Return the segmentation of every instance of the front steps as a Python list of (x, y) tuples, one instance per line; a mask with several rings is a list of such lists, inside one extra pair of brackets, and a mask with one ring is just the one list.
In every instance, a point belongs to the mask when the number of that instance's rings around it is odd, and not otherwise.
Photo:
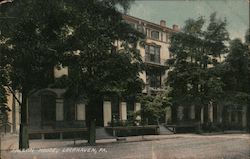
[(102, 139), (114, 139), (117, 138), (111, 135), (106, 131), (104, 127), (96, 127), (96, 138), (97, 140)]

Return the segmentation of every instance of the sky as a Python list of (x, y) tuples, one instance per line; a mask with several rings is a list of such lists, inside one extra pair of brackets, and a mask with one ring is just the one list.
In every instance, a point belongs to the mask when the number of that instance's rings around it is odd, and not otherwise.
[(186, 20), (190, 18), (195, 19), (203, 15), (208, 22), (211, 13), (216, 12), (218, 17), (222, 19), (226, 18), (228, 22), (228, 29), (231, 39), (236, 38), (241, 38), (243, 41), (247, 28), (249, 28), (249, 0), (136, 0), (132, 5), (130, 9), (128, 14), (148, 21), (153, 22), (158, 24), (161, 20), (165, 20), (168, 27), (172, 27), (173, 24), (177, 24), (181, 27), (184, 26)]

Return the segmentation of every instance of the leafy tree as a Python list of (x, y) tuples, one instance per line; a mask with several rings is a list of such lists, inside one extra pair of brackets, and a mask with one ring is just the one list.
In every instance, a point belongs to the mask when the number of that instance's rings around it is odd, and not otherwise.
[(142, 110), (141, 114), (142, 118), (142, 122), (145, 124), (158, 124), (158, 123), (160, 119), (164, 119), (164, 116), (169, 109), (167, 108), (171, 107), (171, 99), (168, 94), (168, 91), (164, 92), (162, 92), (157, 94), (156, 96), (148, 95), (142, 95), (137, 98), (141, 99), (139, 100), (142, 106)]
[[(77, 98), (80, 96), (87, 99), (89, 108), (88, 115), (89, 119), (87, 119), (90, 132), (89, 141), (90, 144), (95, 144), (95, 135), (94, 122), (97, 117), (96, 111), (102, 106), (97, 102), (102, 100), (104, 95), (111, 94), (116, 94), (123, 98), (129, 95), (135, 95), (139, 92), (141, 92), (142, 82), (139, 77), (139, 73), (142, 69), (142, 62), (139, 51), (137, 48), (138, 41), (143, 38), (143, 34), (135, 30), (123, 20), (122, 15), (112, 3), (107, 3), (107, 1), (96, 1), (91, 3), (85, 2), (78, 2), (77, 7), (73, 8), (71, 12), (81, 13), (76, 21), (72, 21), (73, 24), (71, 26), (74, 31), (66, 40), (69, 46), (71, 51), (68, 51), (63, 58), (63, 65), (67, 65), (71, 71), (66, 82), (69, 87), (68, 94)], [(79, 7), (83, 5), (87, 7)]]
[[(3, 52), (9, 60), (8, 64), (10, 68), (8, 72), (10, 77), (9, 82), (9, 87), (11, 91), (18, 90), (22, 95), (22, 102), (18, 101), (21, 105), (21, 120), (19, 140), (19, 149), (24, 149), (29, 148), (27, 126), (27, 99), (31, 93), (39, 89), (48, 87), (49, 83), (53, 83), (53, 67), (59, 63), (58, 59), (63, 50), (61, 49), (63, 38), (63, 34), (65, 33), (64, 28), (68, 19), (66, 16), (67, 11), (63, 9), (62, 1), (48, 1), (44, 2), (25, 0), (27, 1), (14, 1), (6, 10), (5, 17), (2, 21), (10, 28), (1, 28), (3, 35), (8, 37), (5, 43), (6, 46), (11, 46)], [(14, 17), (10, 19), (7, 17)], [(14, 97), (15, 93), (13, 93)]]
[(2, 126), (8, 123), (8, 116), (7, 112), (10, 111), (9, 107), (7, 105), (7, 94), (8, 96), (7, 90), (8, 82), (9, 76), (8, 78), (7, 70), (9, 69), (7, 63), (8, 65), (8, 60), (6, 56), (2, 53), (1, 52), (9, 48), (5, 45), (6, 39), (3, 35), (0, 34), (0, 67), (0, 126)]
[(205, 21), (204, 17), (200, 17), (196, 20), (192, 19), (187, 20), (185, 25), (182, 31), (175, 33), (171, 36), (171, 43), (170, 50), (173, 54), (173, 58), (168, 60), (168, 64), (170, 68), (166, 85), (169, 85), (172, 89), (170, 95), (173, 99), (173, 105), (178, 106), (180, 105), (185, 106), (189, 106), (194, 105), (200, 108), (207, 105), (211, 102), (216, 103), (219, 99), (222, 94), (222, 88), (223, 84), (220, 78), (220, 74), (221, 70), (215, 66), (219, 65), (221, 55), (227, 53), (227, 48), (226, 44), (229, 38), (228, 33), (226, 29), (226, 20), (222, 21), (222, 20), (216, 18), (216, 13), (211, 14), (209, 23), (206, 29), (204, 29)]
[[(248, 27), (248, 29), (245, 36), (245, 44), (248, 48), (247, 47), (248, 57), (248, 81), (250, 81), (250, 29)], [(247, 114), (248, 120), (248, 130), (250, 130), (250, 101), (249, 99), (248, 110), (248, 116)], [(249, 87), (248, 91), (247, 91), (250, 96), (250, 82), (248, 84), (248, 89)]]
[(248, 28), (245, 35), (245, 42), (248, 46), (250, 42), (250, 28)]
[[(1, 28), (2, 32), (7, 38), (5, 45), (10, 47), (4, 51), (9, 60), (10, 71), (7, 73), (10, 75), (9, 86), (14, 90), (19, 90), (22, 94), (21, 111), (21, 122), (19, 144), (19, 149), (25, 149), (29, 147), (27, 128), (27, 100), (30, 94), (37, 90), (51, 86), (55, 87), (58, 86), (69, 88), (67, 93), (77, 97), (82, 96), (88, 99), (88, 103), (91, 107), (90, 114), (92, 123), (96, 117), (94, 112), (99, 107), (96, 107), (96, 101), (100, 100), (102, 95), (107, 92), (116, 93), (123, 95), (134, 93), (141, 90), (141, 82), (138, 76), (138, 72), (142, 69), (140, 55), (136, 48), (139, 37), (143, 37), (141, 33), (137, 32), (122, 20), (122, 14), (118, 11), (117, 6), (121, 6), (124, 10), (128, 9), (131, 1), (117, 0), (86, 0), (82, 1), (58, 0), (48, 0), (44, 1), (32, 0), (16, 0), (5, 8), (3, 14), (1, 11), (1, 21), (10, 27)], [(54, 81), (53, 72), (54, 65), (66, 65), (72, 70), (68, 78), (62, 80)], [(94, 144), (95, 140), (94, 135), (90, 136), (89, 143)], [(90, 134), (94, 134), (93, 124), (92, 124)], [(121, 45), (117, 46), (119, 40)], [(132, 88), (136, 84), (136, 89)]]
[(249, 108), (250, 94), (250, 81), (249, 83), (250, 75), (250, 56), (249, 52), (248, 45), (243, 43), (240, 39), (235, 39), (230, 42), (230, 50), (228, 55), (227, 56), (223, 65), (222, 79), (225, 85), (224, 84), (223, 91), (225, 92), (225, 96), (222, 101), (224, 106), (229, 107), (236, 109), (242, 109), (242, 106), (248, 106)]
[[(227, 70), (226, 75), (225, 73), (224, 82), (225, 80), (227, 90), (241, 90), (245, 92), (249, 91), (249, 87), (247, 87), (249, 83), (248, 79), (249, 74), (248, 73), (249, 58), (249, 54), (247, 46), (242, 43), (240, 39), (235, 39), (231, 41), (230, 46), (230, 51), (228, 55), (225, 60), (225, 62), (224, 64)], [(231, 76), (230, 78), (228, 77)]]

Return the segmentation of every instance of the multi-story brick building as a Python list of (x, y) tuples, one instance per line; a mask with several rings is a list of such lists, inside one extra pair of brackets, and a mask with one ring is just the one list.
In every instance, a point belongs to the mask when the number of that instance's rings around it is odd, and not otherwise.
[(142, 59), (146, 66), (146, 69), (140, 76), (143, 80), (146, 85), (145, 90), (144, 88), (143, 93), (152, 94), (154, 94), (159, 91), (163, 91), (164, 84), (164, 80), (167, 76), (166, 61), (168, 59), (171, 57), (171, 53), (169, 51), (169, 38), (172, 33), (175, 32), (179, 31), (178, 25), (174, 25), (170, 28), (166, 26), (166, 21), (162, 20), (161, 20), (159, 24), (157, 24), (150, 22), (134, 17), (126, 15), (123, 16), (127, 23), (128, 23), (136, 29), (144, 33), (146, 36), (145, 47), (137, 46), (140, 51), (142, 58)]
[[(64, 98), (63, 94), (65, 93), (65, 89), (52, 89), (48, 88), (39, 91), (32, 95), (30, 97), (28, 105), (29, 115), (29, 126), (30, 132), (42, 132), (46, 131), (50, 132), (52, 130), (61, 134), (61, 130), (65, 130), (68, 128), (73, 128), (78, 132), (85, 131), (88, 108), (84, 100), (80, 99), (76, 101)], [(178, 25), (173, 25), (173, 27), (167, 27), (166, 21), (162, 20), (157, 24), (151, 22), (127, 15), (123, 15), (124, 20), (136, 29), (146, 34), (145, 45), (143, 46), (138, 45), (142, 59), (145, 64), (146, 68), (140, 75), (145, 84), (145, 87), (143, 91), (144, 94), (153, 95), (164, 90), (164, 81), (167, 76), (167, 68), (165, 63), (167, 59), (171, 58), (171, 54), (169, 51), (169, 39), (172, 33), (180, 31)], [(118, 115), (121, 120), (127, 120), (128, 111), (137, 111), (141, 109), (141, 104), (135, 101), (131, 102), (124, 100), (111, 99), (105, 99), (100, 102), (101, 107), (98, 111), (97, 125), (102, 127), (108, 126), (114, 115)], [(204, 119), (213, 122), (217, 122), (221, 123), (224, 119), (221, 108), (211, 105), (200, 111), (197, 111), (194, 106), (179, 106), (173, 109), (170, 117), (173, 116), (177, 121), (192, 120), (203, 123)], [(9, 104), (12, 110), (10, 122), (12, 122), (12, 131), (18, 131), (19, 118), (19, 107), (16, 101), (11, 102), (12, 98), (10, 96)], [(54, 72), (55, 78), (68, 74), (68, 67), (59, 70), (55, 69)], [(246, 127), (246, 107), (238, 118), (241, 118), (241, 123), (242, 127)], [(231, 124), (234, 118), (229, 111), (225, 110), (226, 114), (225, 116)]]
[[(88, 115), (87, 112), (88, 109), (85, 102), (80, 100), (79, 101), (75, 101), (62, 97), (66, 90), (62, 89), (51, 89), (49, 88), (38, 91), (30, 96), (28, 105), (29, 109), (29, 127), (31, 132), (34, 131), (53, 129), (70, 128), (82, 128), (86, 125), (85, 121)], [(146, 34), (145, 46), (138, 46), (143, 62), (145, 63), (146, 69), (140, 76), (143, 80), (145, 84), (145, 88), (142, 93), (149, 94), (155, 94), (156, 92), (163, 91), (163, 83), (167, 75), (167, 71), (165, 62), (171, 56), (168, 49), (169, 45), (169, 37), (172, 32), (178, 31), (178, 26), (174, 24), (173, 28), (168, 28), (165, 21), (162, 20), (159, 24), (152, 23), (141, 19), (126, 15), (123, 15), (124, 20), (136, 29)], [(141, 109), (141, 104), (135, 101), (132, 103), (125, 100), (110, 99), (101, 102), (102, 106), (98, 114), (97, 125), (100, 126), (108, 126), (108, 123), (111, 122), (113, 114), (118, 115), (121, 120), (127, 120), (127, 112), (132, 110), (137, 111)], [(55, 69), (54, 72), (55, 78), (68, 74), (68, 67), (59, 70)], [(19, 123), (17, 121), (19, 117), (10, 115), (11, 121), (15, 118), (12, 131), (17, 131)], [(12, 114), (19, 112), (19, 108), (16, 101), (15, 104), (15, 109), (12, 109), (13, 113)], [(11, 104), (14, 102), (8, 102)]]

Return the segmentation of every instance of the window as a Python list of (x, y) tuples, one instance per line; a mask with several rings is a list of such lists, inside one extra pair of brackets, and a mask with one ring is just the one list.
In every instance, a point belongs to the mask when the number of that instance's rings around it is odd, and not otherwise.
[(120, 100), (118, 96), (114, 96), (112, 97), (111, 98), (111, 106), (112, 116), (112, 120), (118, 120), (119, 118), (119, 110), (120, 112), (119, 108), (120, 104)]
[(146, 36), (149, 37), (150, 35), (150, 31), (147, 27), (146, 29)]
[(127, 102), (126, 100), (127, 106), (127, 112), (129, 112), (130, 110), (130, 112), (134, 111), (134, 102), (130, 100), (128, 100)]
[(76, 120), (85, 120), (85, 104), (81, 103), (77, 104), (76, 105)]
[(159, 70), (148, 70), (147, 73), (147, 81), (150, 87), (155, 88), (161, 88), (161, 71)]
[(151, 31), (151, 37), (152, 39), (156, 39), (159, 40), (159, 32), (157, 31)]
[(128, 23), (132, 28), (136, 28), (136, 24), (129, 22)]
[(160, 63), (160, 48), (159, 46), (147, 45), (145, 46), (146, 60), (145, 58), (146, 62), (148, 62)]
[(71, 99), (65, 99), (64, 102), (64, 120), (67, 121), (74, 121), (76, 118), (76, 109), (74, 101)]
[(170, 37), (168, 33), (166, 33), (166, 42), (169, 42), (169, 39)]
[(137, 25), (137, 30), (140, 32), (144, 33), (144, 29), (142, 25)]
[(41, 96), (41, 103), (42, 113), (41, 111), (42, 115), (42, 120), (46, 125), (48, 122), (52, 122), (56, 120), (56, 100), (54, 96), (49, 94), (45, 94)]

